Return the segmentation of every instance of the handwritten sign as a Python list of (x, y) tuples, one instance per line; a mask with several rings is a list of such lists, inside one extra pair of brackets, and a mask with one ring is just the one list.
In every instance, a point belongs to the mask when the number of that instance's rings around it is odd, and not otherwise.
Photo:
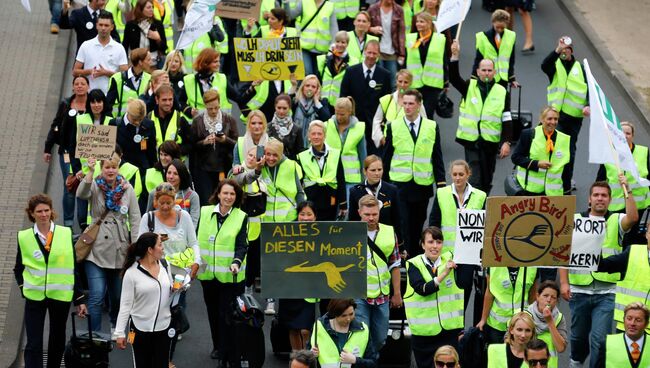
[(262, 223), (261, 236), (261, 276), (263, 297), (286, 298), (358, 298), (366, 296), (366, 267), (367, 225), (362, 222), (291, 222), (289, 223)]
[(486, 266), (567, 266), (570, 261), (573, 227), (573, 215), (575, 211), (575, 196), (560, 196), (554, 197), (542, 196), (530, 197), (491, 197), (487, 199), (486, 221), (482, 263)]
[(466, 209), (458, 211), (456, 235), (454, 249), (454, 262), (461, 264), (481, 265), (481, 254), (483, 246), (483, 242), (485, 221), (485, 210), (470, 210)]
[(258, 19), (260, 15), (260, 9), (262, 0), (221, 0), (217, 5), (217, 9), (216, 14), (222, 18), (239, 19), (249, 19), (251, 18)]
[(94, 158), (97, 160), (110, 160), (115, 150), (117, 127), (114, 126), (79, 124), (77, 133), (76, 158), (85, 159)]
[(601, 258), (601, 254), (602, 246), (605, 240), (606, 234), (606, 219), (597, 217), (584, 217), (579, 214), (575, 214), (574, 220), (573, 241), (569, 266), (566, 268), (587, 270), (592, 271), (596, 271)]
[(290, 38), (235, 38), (234, 43), (235, 53), (240, 81), (268, 80), (290, 80), (290, 73), (295, 73), (297, 80), (303, 80), (305, 75), (304, 66), (300, 44), (300, 39), (296, 37)]

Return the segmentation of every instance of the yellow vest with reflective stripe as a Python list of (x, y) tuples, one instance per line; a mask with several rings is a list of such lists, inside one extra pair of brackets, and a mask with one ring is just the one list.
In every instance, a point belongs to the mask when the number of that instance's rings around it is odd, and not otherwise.
[(299, 175), (296, 162), (287, 158), (281, 163), (277, 169), (277, 174), (274, 180), (267, 166), (262, 169), (260, 178), (264, 181), (267, 186), (267, 192), (266, 211), (263, 218), (264, 222), (287, 222), (296, 220), (297, 216), (296, 206), (296, 202), (298, 191), (296, 184), (296, 176)]
[[(77, 114), (75, 118), (76, 123), (77, 127), (77, 134), (76, 139), (78, 143), (79, 137), (81, 133), (79, 127), (81, 125), (93, 125), (94, 123), (92, 119), (91, 114), (87, 113), (85, 114)], [(86, 158), (80, 158), (82, 172), (86, 175), (89, 171)], [(112, 118), (111, 116), (106, 116), (101, 124), (107, 126)]]
[(491, 88), (487, 96), (486, 101), (483, 101), (480, 91), (477, 85), (477, 80), (471, 79), (466, 96), (461, 102), (459, 109), (459, 122), (456, 134), (457, 138), (471, 142), (475, 141), (479, 138), (479, 134), (485, 141), (496, 143), (500, 141), (502, 129), (502, 116), (505, 105), (506, 91), (504, 87), (496, 83)]
[[(609, 164), (605, 164), (607, 179), (612, 191), (611, 196), (611, 201), (608, 209), (611, 211), (619, 211), (625, 209), (625, 201), (623, 191), (618, 181), (618, 171), (615, 165)], [(639, 184), (630, 172), (624, 171), (628, 182), (628, 190), (632, 191), (631, 195), (633, 196), (638, 210), (646, 209), (650, 203), (650, 197), (649, 188)], [(639, 145), (635, 145), (632, 153), (640, 178), (648, 178), (648, 147)]]
[[(624, 330), (624, 307), (633, 302), (641, 302), (650, 308), (650, 267), (648, 257), (648, 248), (646, 244), (636, 244), (631, 246), (629, 253), (629, 258), (626, 271), (625, 278), (617, 283), (614, 313), (614, 320), (616, 321), (618, 329)], [(650, 327), (646, 327), (646, 333), (650, 333)]]
[[(630, 360), (628, 346), (623, 333), (607, 335), (606, 344), (606, 358), (605, 367), (622, 368), (633, 368), (632, 364)], [(650, 349), (648, 345), (649, 336), (646, 332), (640, 360), (636, 366), (636, 367), (641, 368), (646, 367), (650, 367)]]
[(161, 172), (153, 167), (146, 170), (145, 175), (145, 185), (147, 193), (151, 192), (153, 190), (160, 184), (165, 181)]
[(476, 45), (477, 49), (483, 56), (486, 59), (493, 60), (495, 67), (495, 81), (498, 82), (501, 80), (508, 81), (509, 61), (514, 49), (516, 38), (516, 33), (505, 28), (498, 51), (491, 43), (484, 32), (480, 32), (476, 33)]
[(364, 137), (365, 133), (365, 122), (358, 121), (352, 126), (348, 128), (347, 135), (342, 143), (338, 129), (333, 117), (326, 122), (326, 143), (331, 147), (335, 149), (341, 150), (341, 159), (346, 183), (356, 184), (361, 183), (362, 176), (361, 171), (361, 160), (357, 148), (358, 145)]
[(356, 14), (360, 11), (360, 0), (329, 0), (334, 6), (334, 12), (336, 15), (336, 19), (341, 20), (347, 18), (355, 18)]
[(404, 16), (405, 28), (407, 32), (412, 29), (412, 25), (413, 17), (417, 14), (422, 10), (423, 0), (414, 0), (414, 4), (413, 9), (407, 0), (405, 0), (403, 6), (402, 4)]
[[(452, 190), (452, 184), (438, 189), (436, 193), (441, 214), (441, 223), (440, 227), (443, 234), (443, 248), (442, 252), (453, 252), (455, 245), (458, 210)], [(479, 210), (484, 208), (486, 197), (486, 193), (472, 186), (468, 204), (465, 209)]]
[(514, 314), (520, 311), (522, 300), (527, 307), (527, 302), (528, 292), (535, 282), (536, 274), (536, 268), (528, 266), (525, 283), (525, 292), (522, 293), (524, 282), (523, 276), (524, 272), (524, 268), (520, 267), (514, 287), (510, 280), (508, 267), (490, 267), (490, 279), (489, 284), (490, 292), (494, 295), (494, 300), (490, 308), (487, 324), (494, 329), (501, 331), (506, 331), (507, 324)]
[(179, 144), (183, 143), (182, 142), (182, 137), (178, 134), (179, 130), (179, 126), (178, 121), (181, 114), (177, 111), (175, 109), (167, 127), (164, 137), (163, 136), (159, 118), (154, 112), (150, 113), (150, 118), (153, 122), (156, 133), (156, 148), (158, 148), (163, 142), (168, 140), (173, 141)]
[[(451, 273), (439, 284), (439, 291), (429, 296), (423, 296), (416, 293), (408, 281), (404, 300), (406, 315), (409, 321), (409, 326), (413, 334), (417, 336), (436, 336), (443, 330), (463, 329), (464, 323), (464, 292), (456, 284), (453, 273)], [(426, 283), (434, 280), (425, 261), (425, 255), (421, 254), (407, 262), (407, 271), (411, 267), (416, 267)], [(438, 274), (442, 274), (446, 268), (447, 261), (452, 260), (453, 254), (444, 251), (441, 255), (441, 263)]]
[[(198, 280), (211, 280), (216, 279), (222, 283), (233, 283), (233, 276), (229, 269), (234, 259), (236, 243), (236, 239), (246, 217), (246, 214), (238, 208), (232, 208), (231, 213), (227, 217), (220, 228), (218, 227), (217, 214), (214, 214), (214, 205), (202, 206), (197, 237), (199, 244), (202, 260), (207, 266), (203, 272), (198, 275)], [(236, 282), (241, 282), (245, 279), (246, 258), (241, 263), (240, 271), (235, 278)]]
[[(619, 213), (613, 213), (606, 219), (606, 236), (602, 247), (601, 254), (602, 258), (606, 258), (613, 255), (619, 254), (622, 250), (621, 246), (619, 243)], [(569, 269), (569, 281), (571, 285), (583, 286), (590, 285), (595, 280), (603, 282), (615, 283), (619, 281), (621, 277), (620, 273), (590, 272), (592, 271)], [(575, 214), (574, 217), (576, 218), (582, 214)]]
[(124, 14), (118, 7), (120, 0), (108, 0), (105, 5), (104, 10), (110, 12), (113, 16), (115, 29), (118, 34), (120, 43), (124, 40), (124, 33), (125, 29), (126, 21)]
[(338, 74), (333, 77), (329, 67), (326, 66), (326, 55), (319, 55), (317, 58), (317, 70), (322, 80), (321, 93), (321, 97), (326, 98), (333, 107), (340, 96), (341, 84), (346, 71), (346, 69), (340, 70)]
[(354, 31), (349, 31), (348, 34), (349, 40), (347, 51), (349, 58), (348, 66), (355, 65), (361, 63), (364, 59), (363, 52), (368, 41), (373, 40), (379, 41), (378, 37), (366, 33), (364, 44), (364, 48), (362, 49), (359, 44), (358, 39)]
[(386, 128), (390, 122), (401, 120), (403, 119), (405, 115), (404, 110), (402, 106), (398, 106), (398, 101), (394, 98), (393, 94), (388, 94), (381, 97), (379, 101), (383, 113), (386, 121), (387, 122), (383, 133), (386, 134)]
[(74, 274), (75, 256), (72, 243), (72, 230), (67, 227), (54, 225), (53, 237), (47, 263), (38, 243), (33, 228), (22, 230), (18, 232), (18, 242), (22, 257), (22, 261), (25, 268), (22, 274), (23, 278), (23, 294), (25, 298), (36, 301), (41, 301), (47, 298), (65, 302), (72, 302), (74, 290)]
[(304, 177), (303, 179), (305, 188), (310, 187), (315, 185), (320, 186), (329, 186), (333, 189), (337, 189), (337, 175), (338, 163), (340, 159), (340, 150), (329, 148), (322, 171), (311, 152), (311, 148), (309, 148), (297, 155), (298, 161), (303, 169)]
[[(255, 94), (253, 97), (246, 105), (250, 111), (254, 110), (258, 110), (267, 101), (269, 93), (270, 84), (275, 82), (265, 80), (261, 84), (257, 86)], [(284, 87), (284, 93), (288, 93), (291, 88), (291, 83), (288, 79), (282, 82)], [(242, 121), (247, 121), (246, 117), (243, 113), (239, 116)]]
[(189, 47), (184, 49), (183, 53), (186, 70), (193, 70), (193, 64), (196, 59), (202, 50), (209, 47), (215, 48), (221, 55), (229, 53), (228, 41), (229, 37), (224, 28), (223, 23), (220, 17), (216, 16), (213, 19), (213, 24), (217, 24), (223, 31), (224, 39), (220, 42), (215, 41), (213, 44), (208, 32), (201, 35), (195, 40), (192, 43)]
[[(488, 349), (488, 361), (487, 368), (504, 368), (508, 367), (507, 355), (506, 351), (509, 347), (504, 343), (500, 344), (489, 344)], [(529, 368), (525, 361), (521, 364), (521, 368)]]
[[(187, 98), (187, 104), (195, 109), (200, 110), (205, 108), (205, 104), (202, 97), (200, 83), (196, 78), (196, 74), (189, 74), (184, 76), (183, 80)], [(214, 77), (212, 83), (212, 89), (219, 91), (220, 101), (220, 110), (228, 114), (232, 114), (232, 105), (228, 99), (227, 92), (227, 79), (225, 75), (221, 73), (214, 73)]]
[(306, 24), (318, 10), (314, 0), (304, 0), (302, 3), (303, 14), (296, 20), (296, 26), (300, 29), (301, 46), (303, 50), (312, 51), (319, 53), (327, 53), (331, 42), (330, 25), (330, 19), (334, 9), (334, 5), (329, 1), (327, 1), (309, 24), (304, 28)]
[[(249, 242), (258, 239), (261, 232), (261, 221), (264, 214), (256, 216), (248, 216), (248, 238)], [(243, 191), (248, 194), (259, 193), (260, 191), (259, 184), (257, 180), (250, 184), (245, 184), (241, 187)]]
[(149, 73), (143, 71), (142, 74), (137, 91), (135, 91), (128, 87), (123, 77), (127, 75), (127, 71), (122, 72), (118, 72), (112, 75), (110, 79), (109, 85), (114, 81), (116, 86), (117, 96), (113, 106), (112, 115), (115, 117), (122, 117), (126, 112), (127, 103), (130, 98), (137, 99), (148, 90), (151, 77)]
[[(558, 353), (553, 343), (552, 336), (549, 331), (546, 331), (537, 335), (537, 338), (545, 342), (546, 342), (549, 352), (550, 357), (548, 363), (548, 368), (558, 368)], [(563, 316), (561, 312), (559, 312), (554, 322), (556, 327), (559, 325), (562, 320)]]
[(394, 153), (391, 160), (391, 164), (389, 174), (390, 180), (394, 182), (408, 182), (413, 179), (417, 184), (427, 186), (433, 184), (435, 180), (433, 172), (432, 156), (436, 138), (436, 121), (421, 118), (416, 142), (414, 143), (410, 132), (410, 128), (404, 119), (391, 123), (391, 129), (392, 129)]
[(406, 60), (407, 68), (413, 75), (413, 80), (410, 88), (416, 89), (425, 86), (440, 88), (444, 88), (444, 73), (443, 68), (446, 39), (444, 35), (434, 32), (431, 37), (428, 43), (426, 59), (424, 65), (421, 62), (419, 47), (413, 47), (419, 37), (419, 33), (410, 33), (406, 35)]
[[(316, 338), (319, 351), (318, 360), (320, 368), (338, 368), (342, 367), (340, 360), (340, 352), (336, 344), (326, 330), (320, 319), (315, 322), (315, 329), (318, 333), (313, 333), (311, 337), (311, 345), (316, 347)], [(370, 337), (368, 326), (363, 322), (361, 322), (362, 326), (361, 330), (350, 331), (348, 335), (348, 339), (342, 348), (351, 353), (357, 357), (362, 358), (369, 343)]]
[[(367, 249), (367, 298), (376, 298), (382, 295), (390, 296), (390, 288), (391, 276), (388, 265), (368, 246)], [(393, 226), (383, 224), (379, 224), (379, 229), (376, 235), (375, 243), (383, 253), (389, 262), (395, 247), (395, 235)]]
[(550, 196), (560, 196), (564, 194), (563, 185), (562, 174), (564, 166), (570, 162), (570, 136), (556, 130), (556, 137), (553, 150), (550, 154), (546, 150), (546, 137), (541, 125), (538, 125), (533, 132), (533, 137), (530, 148), (529, 156), (531, 160), (546, 160), (551, 162), (551, 167), (547, 169), (531, 170), (517, 165), (517, 180), (524, 190), (532, 193), (543, 194)]
[(555, 73), (551, 83), (547, 88), (547, 103), (557, 109), (571, 116), (581, 118), (583, 117), (583, 109), (588, 103), (587, 99), (588, 85), (584, 78), (582, 67), (578, 61), (575, 61), (568, 75), (567, 74), (565, 68), (560, 59), (555, 62)]
[[(169, 52), (174, 49), (174, 33), (172, 24), (173, 8), (169, 5), (173, 2), (170, 0), (159, 0), (163, 4), (164, 12), (162, 18), (159, 10), (157, 6), (153, 6), (154, 19), (161, 21), (163, 25), (166, 39), (167, 50), (165, 51)], [(166, 55), (161, 55), (159, 56), (163, 57)]]

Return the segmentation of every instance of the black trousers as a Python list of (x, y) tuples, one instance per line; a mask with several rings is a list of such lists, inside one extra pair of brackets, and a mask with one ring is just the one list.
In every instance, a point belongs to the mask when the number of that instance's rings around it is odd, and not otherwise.
[(260, 238), (258, 238), (249, 242), (248, 250), (246, 258), (246, 280), (245, 282), (246, 286), (251, 286), (255, 284), (255, 278), (260, 277), (261, 269), (261, 264), (260, 259), (261, 255), (260, 244)]
[(66, 326), (70, 308), (70, 302), (63, 302), (47, 298), (42, 301), (35, 301), (26, 299), (25, 306), (25, 325), (27, 340), (24, 353), (25, 368), (43, 368), (43, 336), (46, 313), (49, 313), (49, 322), (48, 357), (47, 368), (56, 368), (60, 367), (66, 343)]
[(428, 198), (422, 198), (419, 202), (407, 201), (408, 195), (405, 188), (399, 188), (400, 207), (401, 219), (402, 238), (407, 251), (410, 257), (423, 253), (423, 250), (419, 243), (420, 237), (423, 230), (423, 226), (427, 218), (427, 212), (429, 200)]
[(570, 116), (561, 111), (558, 120), (557, 130), (570, 136), (571, 137), (570, 144), (570, 160), (567, 166), (564, 168), (562, 176), (563, 183), (563, 187), (565, 194), (571, 191), (571, 180), (573, 175), (577, 140), (582, 124), (582, 118), (578, 118)]
[(232, 331), (227, 324), (227, 319), (230, 314), (232, 300), (244, 291), (244, 283), (222, 283), (214, 279), (207, 281), (201, 281), (203, 293), (204, 301), (207, 311), (211, 334), (213, 348), (221, 352), (222, 359), (233, 363), (239, 360), (234, 355), (234, 345), (235, 341), (232, 337)]
[(135, 364), (135, 368), (168, 368), (171, 339), (168, 334), (169, 328), (159, 331), (150, 332), (140, 331), (131, 322), (131, 327), (135, 333), (134, 341), (132, 345), (133, 357)]
[(497, 148), (487, 147), (475, 141), (474, 144), (466, 144), (464, 148), (465, 150), (465, 159), (468, 163), (472, 172), (472, 175), (469, 180), (471, 185), (483, 191), (488, 195), (491, 191), (493, 178), (496, 165), (496, 160)]
[(426, 113), (428, 119), (434, 119), (434, 117), (438, 103), (438, 98), (440, 93), (443, 89), (428, 86), (424, 86), (419, 89), (421, 93), (423, 98), (423, 106), (425, 107)]
[(433, 336), (421, 336), (411, 335), (411, 346), (415, 359), (418, 368), (434, 368), (434, 364), (433, 360), (436, 350), (440, 347), (446, 345), (450, 345), (457, 349), (458, 349), (458, 335), (462, 329), (446, 330), (443, 329), (440, 334)]
[(483, 303), (486, 287), (486, 278), (479, 275), (480, 267), (475, 265), (458, 264), (456, 271), (456, 282), (458, 286), (464, 290), (464, 308), (466, 318), (469, 312), (467, 309), (471, 295), (472, 290), (476, 291), (471, 320), (470, 318), (473, 327), (480, 321), (481, 317)]

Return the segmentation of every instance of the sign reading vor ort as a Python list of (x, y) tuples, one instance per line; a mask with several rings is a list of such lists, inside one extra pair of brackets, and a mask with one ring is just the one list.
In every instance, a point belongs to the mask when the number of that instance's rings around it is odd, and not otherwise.
[(541, 196), (530, 197), (491, 197), (487, 199), (485, 232), (482, 261), (484, 266), (568, 266), (570, 259), (573, 229), (574, 225), (573, 218), (575, 211), (575, 196), (559, 196), (555, 197)]
[(290, 80), (290, 73), (295, 73), (296, 79), (301, 80), (305, 78), (305, 73), (301, 47), (300, 46), (300, 39), (296, 37), (286, 38), (234, 38), (234, 43), (235, 53), (239, 77), (241, 81), (269, 80), (269, 81), (282, 80)]
[(263, 297), (284, 298), (361, 298), (366, 296), (366, 267), (367, 225), (362, 222), (285, 222), (281, 223), (261, 223), (261, 280)]

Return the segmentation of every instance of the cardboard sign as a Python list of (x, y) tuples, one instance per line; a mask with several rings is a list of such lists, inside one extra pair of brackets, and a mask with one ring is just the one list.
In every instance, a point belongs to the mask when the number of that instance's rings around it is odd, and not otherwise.
[(458, 210), (457, 226), (453, 261), (459, 264), (481, 265), (481, 255), (483, 246), (483, 242), (485, 221), (485, 210), (472, 210), (467, 209), (463, 210)]
[(260, 9), (262, 0), (221, 0), (217, 5), (216, 15), (220, 16), (221, 18), (240, 19), (249, 19), (251, 18), (258, 19), (260, 15)]
[(289, 38), (235, 38), (234, 43), (235, 53), (240, 81), (270, 80), (268, 81), (283, 80), (290, 80), (290, 73), (295, 73), (296, 79), (300, 80), (304, 79), (305, 73), (299, 37), (293, 37)]
[(93, 158), (97, 160), (110, 160), (115, 150), (117, 127), (113, 126), (80, 124), (77, 131), (77, 142), (75, 155), (76, 158), (85, 159)]
[(367, 225), (362, 222), (289, 222), (285, 223), (261, 223), (261, 277), (263, 297), (284, 298), (362, 298), (366, 296), (366, 288), (367, 272), (366, 267)]
[(555, 197), (541, 196), (529, 197), (491, 197), (487, 199), (486, 223), (482, 262), (484, 266), (567, 266), (570, 261), (573, 227), (573, 215), (575, 211), (575, 196), (559, 196)]
[(597, 217), (583, 217), (579, 214), (576, 214), (574, 219), (573, 242), (571, 250), (570, 266), (566, 268), (596, 271), (601, 258), (601, 254), (602, 246), (605, 240), (606, 234), (606, 219)]

